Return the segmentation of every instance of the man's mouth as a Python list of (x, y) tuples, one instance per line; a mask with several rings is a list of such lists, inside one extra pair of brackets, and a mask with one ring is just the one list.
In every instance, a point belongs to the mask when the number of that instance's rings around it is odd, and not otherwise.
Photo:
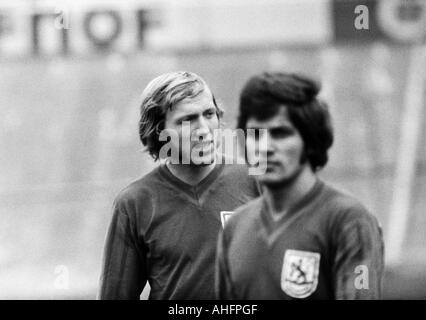
[(280, 163), (276, 161), (271, 161), (269, 160), (266, 162), (267, 166), (267, 171), (271, 171), (278, 167), (280, 164)]
[(193, 147), (195, 149), (205, 149), (211, 147), (213, 145), (213, 141), (209, 140), (211, 141), (201, 141), (196, 143)]

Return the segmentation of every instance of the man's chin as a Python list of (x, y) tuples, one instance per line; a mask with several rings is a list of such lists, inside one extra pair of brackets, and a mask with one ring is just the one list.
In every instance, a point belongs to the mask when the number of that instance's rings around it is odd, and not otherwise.
[(304, 170), (298, 170), (291, 175), (279, 173), (273, 173), (275, 172), (268, 173), (268, 172), (258, 178), (259, 183), (263, 184), (268, 187), (272, 189), (275, 188), (280, 188), (289, 186), (293, 184), (300, 176), (303, 171)]
[(287, 184), (289, 180), (279, 175), (268, 173), (258, 177), (258, 182), (268, 187), (273, 188), (281, 187)]
[(200, 155), (196, 153), (191, 155), (191, 157), (190, 161), (191, 165), (200, 166), (207, 166), (212, 164), (215, 160), (215, 152), (212, 152), (212, 150), (207, 150), (205, 153), (201, 152), (201, 155)]
[(214, 162), (208, 163), (203, 163), (205, 162), (201, 163), (197, 163), (199, 162), (193, 163), (192, 161), (191, 165), (195, 167), (205, 167), (210, 165)]
[(190, 164), (194, 166), (207, 166), (213, 164), (215, 159), (214, 158), (213, 156), (208, 156), (210, 157), (191, 158)]

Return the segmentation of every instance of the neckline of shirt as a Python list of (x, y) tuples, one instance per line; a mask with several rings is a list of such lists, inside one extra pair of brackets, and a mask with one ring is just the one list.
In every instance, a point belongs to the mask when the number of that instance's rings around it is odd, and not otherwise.
[(175, 187), (180, 191), (183, 191), (192, 197), (199, 201), (202, 195), (216, 180), (224, 168), (224, 164), (216, 163), (212, 171), (198, 183), (195, 185), (191, 185), (183, 181), (174, 175), (168, 168), (165, 163), (161, 163), (159, 167), (159, 171), (162, 176)]
[(286, 214), (276, 219), (272, 217), (270, 211), (269, 213), (268, 205), (264, 196), (262, 196), (261, 212), (260, 213), (262, 225), (266, 234), (265, 235), (267, 239), (271, 239), (273, 243), (273, 235), (276, 231), (288, 226), (290, 224), (299, 216), (296, 212), (301, 212), (304, 207), (311, 204), (311, 200), (315, 198), (320, 193), (323, 188), (324, 184), (318, 177), (313, 187), (297, 202), (290, 208)]

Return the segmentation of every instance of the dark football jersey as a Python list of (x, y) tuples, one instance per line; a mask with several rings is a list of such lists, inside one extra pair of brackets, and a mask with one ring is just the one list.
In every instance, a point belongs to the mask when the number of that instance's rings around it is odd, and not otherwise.
[(188, 185), (174, 176), (163, 163), (140, 180), (133, 183), (121, 192), (115, 200), (112, 219), (108, 232), (104, 252), (100, 286), (98, 299), (139, 299), (147, 280), (151, 286), (150, 299), (214, 299), (214, 266), (218, 233), (222, 229), (221, 212), (231, 211), (259, 195), (259, 189), (254, 178), (249, 175), (245, 165), (237, 165), (217, 164), (210, 174), (195, 186)]
[(222, 299), (380, 299), (383, 268), (383, 258), (384, 250), (381, 230), (376, 219), (355, 199), (338, 191), (318, 180), (312, 189), (279, 220), (274, 220), (263, 197), (256, 199), (237, 209), (235, 214), (231, 217), (219, 239), (216, 275), (216, 285), (217, 297)]

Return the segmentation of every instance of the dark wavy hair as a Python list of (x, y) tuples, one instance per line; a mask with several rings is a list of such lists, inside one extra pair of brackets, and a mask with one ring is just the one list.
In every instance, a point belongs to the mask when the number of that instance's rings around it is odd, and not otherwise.
[[(185, 99), (190, 99), (195, 97), (205, 90), (209, 89), (206, 83), (201, 77), (194, 73), (183, 71), (179, 71), (161, 75), (151, 81), (143, 91), (141, 99), (139, 129), (139, 136), (142, 143), (155, 161), (159, 159), (159, 153), (162, 146), (168, 142), (159, 140), (159, 135), (164, 128), (166, 113), (176, 104)], [(216, 114), (220, 120), (223, 116), (224, 111), (217, 104), (213, 94), (212, 95), (213, 102), (216, 108)]]
[(243, 88), (240, 96), (239, 111), (239, 115), (237, 127), (245, 130), (247, 122), (251, 117), (261, 121), (274, 117), (282, 107), (287, 108), (289, 118), (292, 123), (299, 132), (304, 142), (304, 159), (307, 159), (314, 172), (325, 166), (328, 161), (328, 149), (333, 145), (333, 131), (330, 114), (326, 103), (317, 98), (320, 88), (320, 84), (312, 79), (300, 74), (296, 74), (277, 72), (265, 72), (249, 79)]

